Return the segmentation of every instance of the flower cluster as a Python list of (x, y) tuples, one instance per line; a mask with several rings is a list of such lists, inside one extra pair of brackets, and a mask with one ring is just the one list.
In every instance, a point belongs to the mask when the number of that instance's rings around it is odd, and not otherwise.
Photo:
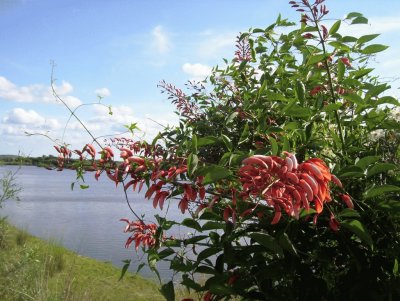
[[(260, 197), (270, 206), (274, 208), (275, 214), (271, 224), (277, 224), (281, 217), (282, 208), (289, 216), (298, 218), (301, 209), (309, 210), (311, 207), (319, 214), (323, 211), (324, 204), (332, 200), (329, 185), (331, 181), (338, 186), (342, 187), (341, 181), (331, 174), (329, 169), (322, 159), (316, 158), (309, 159), (299, 165), (296, 158), (292, 153), (284, 152), (285, 158), (274, 156), (255, 155), (248, 158), (243, 161), (243, 166), (239, 169), (239, 174), (243, 189), (242, 196), (246, 199), (253, 197)], [(347, 195), (345, 198), (346, 203), (350, 203), (350, 199)]]
[(152, 223), (146, 224), (142, 221), (130, 221), (127, 219), (120, 219), (128, 223), (124, 231), (125, 233), (130, 232), (133, 234), (128, 238), (125, 247), (128, 248), (132, 242), (135, 242), (135, 248), (137, 251), (141, 243), (144, 247), (148, 247), (150, 248), (154, 246), (156, 242), (155, 236), (157, 228), (157, 225)]

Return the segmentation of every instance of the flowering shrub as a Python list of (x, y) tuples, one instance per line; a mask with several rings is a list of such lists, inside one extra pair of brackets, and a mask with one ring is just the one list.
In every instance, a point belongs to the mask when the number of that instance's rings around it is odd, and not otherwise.
[[(162, 210), (168, 203), (172, 209), (190, 213), (190, 217), (178, 222), (156, 216), (156, 223), (147, 223), (131, 208), (135, 221), (124, 219), (128, 224), (125, 231), (131, 233), (126, 245), (135, 242), (136, 250), (141, 245), (148, 256), (148, 264), (157, 273), (157, 261), (169, 261), (176, 278), (163, 285), (161, 290), (167, 300), (175, 300), (174, 283), (178, 282), (205, 300), (226, 300), (235, 297), (245, 300), (392, 300), (400, 298), (400, 279), (398, 265), (400, 251), (399, 168), (400, 150), (399, 123), (390, 113), (399, 107), (398, 99), (382, 94), (391, 87), (386, 83), (382, 83), (368, 66), (369, 59), (388, 46), (370, 43), (377, 35), (355, 37), (339, 34), (341, 23), (356, 24), (368, 23), (361, 13), (351, 13), (328, 28), (324, 21), (329, 12), (322, 0), (313, 3), (303, 0), (288, 2), (301, 14), (299, 27), (288, 32), (296, 24), (278, 17), (275, 23), (264, 29), (256, 28), (238, 36), (235, 56), (223, 69), (215, 68), (208, 80), (202, 83), (189, 82), (189, 94), (163, 81), (160, 86), (176, 106), (180, 119), (179, 126), (165, 129), (150, 143), (119, 137), (108, 140), (105, 145), (87, 145), (81, 150), (71, 151), (65, 148), (56, 148), (60, 155), (58, 164), (61, 169), (73, 152), (80, 157), (75, 166), (81, 178), (84, 159), (90, 160), (96, 178), (104, 175), (125, 191), (128, 203), (131, 191), (145, 190), (145, 197)], [(184, 237), (168, 237), (168, 230), (179, 226), (189, 227), (193, 233)], [(369, 139), (377, 130), (386, 138)], [(206, 281), (200, 281), (200, 275), (206, 275)]]

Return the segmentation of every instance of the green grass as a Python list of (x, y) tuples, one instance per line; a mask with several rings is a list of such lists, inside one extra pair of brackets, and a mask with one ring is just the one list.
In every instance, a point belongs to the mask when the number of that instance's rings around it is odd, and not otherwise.
[(53, 301), (66, 300), (70, 301), (111, 300), (149, 300), (153, 301), (164, 300), (159, 292), (156, 284), (137, 275), (126, 274), (123, 280), (118, 281), (121, 270), (108, 263), (99, 262), (93, 259), (81, 256), (58, 245), (54, 242), (47, 242), (31, 236), (26, 231), (14, 228), (5, 221), (0, 219), (0, 300), (9, 301), (29, 300), (42, 301)]

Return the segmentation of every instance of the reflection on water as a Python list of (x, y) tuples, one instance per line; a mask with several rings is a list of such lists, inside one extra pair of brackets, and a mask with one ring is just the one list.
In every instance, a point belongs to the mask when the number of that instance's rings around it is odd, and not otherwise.
[[(122, 260), (131, 259), (137, 263), (131, 266), (131, 270), (135, 271), (141, 256), (136, 254), (133, 246), (129, 249), (124, 248), (125, 242), (128, 236), (123, 230), (126, 224), (118, 220), (122, 218), (136, 219), (129, 210), (121, 187), (116, 188), (114, 183), (103, 177), (97, 182), (92, 173), (88, 173), (85, 179), (86, 183), (91, 188), (83, 190), (78, 187), (71, 191), (70, 184), (75, 178), (75, 171), (65, 170), (63, 172), (51, 171), (39, 167), (24, 166), (18, 173), (18, 183), (22, 186), (23, 190), (20, 195), (21, 202), (6, 202), (0, 212), (0, 216), (8, 216), (8, 222), (25, 229), (33, 235), (47, 239), (54, 239), (68, 248), (86, 256), (92, 257), (102, 261), (109, 261), (120, 267), (123, 265)], [(152, 202), (144, 199), (143, 194), (130, 193), (131, 206), (140, 214), (145, 214), (147, 220), (153, 220), (154, 213), (162, 215), (166, 213), (152, 208)], [(182, 216), (179, 210), (175, 210), (175, 203), (168, 216), (171, 219), (181, 220)], [(167, 265), (158, 267), (163, 278), (167, 278), (170, 274)], [(0, 166), (0, 176), (7, 170), (15, 170), (19, 167), (11, 166)], [(143, 269), (140, 273), (148, 277), (155, 277), (150, 271)], [(178, 235), (181, 233), (168, 233), (168, 235)]]

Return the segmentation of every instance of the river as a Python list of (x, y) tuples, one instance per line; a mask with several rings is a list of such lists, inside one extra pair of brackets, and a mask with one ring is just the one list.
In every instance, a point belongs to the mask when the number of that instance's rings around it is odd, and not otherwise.
[[(70, 185), (75, 179), (75, 172), (71, 170), (65, 170), (60, 172), (32, 166), (22, 166), (17, 175), (17, 182), (22, 188), (19, 202), (11, 201), (6, 201), (0, 211), (0, 216), (7, 216), (10, 223), (18, 227), (26, 230), (33, 235), (47, 240), (51, 239), (72, 250), (82, 255), (94, 258), (101, 261), (108, 261), (119, 267), (123, 266), (123, 260), (132, 259), (130, 270), (135, 273), (137, 267), (143, 259), (141, 252), (137, 254), (133, 244), (129, 249), (123, 248), (129, 233), (122, 233), (126, 223), (118, 221), (122, 218), (135, 219), (127, 206), (122, 187), (118, 187), (105, 176), (96, 181), (93, 173), (87, 173), (85, 177), (86, 184), (91, 186), (87, 189), (80, 189), (78, 184), (72, 191)], [(165, 212), (153, 208), (152, 201), (145, 199), (143, 193), (130, 192), (129, 196), (131, 205), (140, 215), (145, 214), (146, 220), (154, 220), (154, 213), (164, 216)], [(176, 204), (171, 204), (171, 208), (168, 214), (168, 219), (182, 220), (182, 215)], [(158, 268), (162, 278), (166, 279), (172, 274), (167, 265), (161, 263)], [(7, 170), (17, 171), (18, 166), (0, 166), (0, 177)], [(140, 272), (143, 276), (153, 278), (156, 276), (148, 269), (144, 268)], [(175, 229), (173, 233), (167, 234), (178, 236), (181, 229)]]

